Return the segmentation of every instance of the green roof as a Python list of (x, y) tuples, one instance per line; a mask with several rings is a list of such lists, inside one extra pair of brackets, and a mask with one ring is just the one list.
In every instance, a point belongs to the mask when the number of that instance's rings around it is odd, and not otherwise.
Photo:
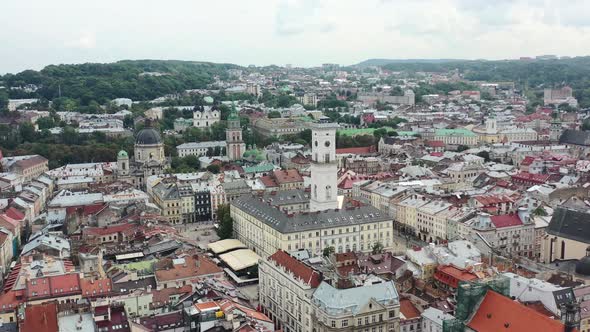
[(477, 135), (471, 131), (464, 128), (460, 128), (456, 129), (439, 129), (435, 131), (435, 136), (462, 136), (473, 137)]
[(214, 100), (212, 97), (208, 96), (207, 96), (203, 98), (204, 102), (210, 104), (211, 104), (215, 101)]
[(117, 264), (112, 267), (117, 267), (127, 271), (139, 271), (154, 272), (154, 267), (155, 263), (159, 260), (155, 259), (151, 259), (153, 260), (148, 260), (123, 264)]
[(193, 120), (191, 119), (182, 118), (178, 118), (173, 121), (176, 123), (186, 123), (191, 125), (193, 124)]
[[(339, 135), (347, 136), (368, 135), (372, 135), (374, 131), (382, 128), (363, 128), (359, 129), (344, 129), (338, 130)], [(396, 130), (390, 127), (381, 127), (389, 131), (394, 131)]]
[(126, 151), (122, 150), (118, 152), (118, 157), (123, 158), (128, 158), (128, 153)]
[(272, 164), (260, 164), (258, 165), (249, 167), (245, 167), (243, 168), (245, 173), (250, 173), (267, 172), (271, 171), (274, 169), (274, 165)]
[(231, 111), (228, 117), (228, 120), (238, 120), (239, 122), (239, 116), (235, 106), (235, 104), (236, 103), (232, 102), (232, 106)]

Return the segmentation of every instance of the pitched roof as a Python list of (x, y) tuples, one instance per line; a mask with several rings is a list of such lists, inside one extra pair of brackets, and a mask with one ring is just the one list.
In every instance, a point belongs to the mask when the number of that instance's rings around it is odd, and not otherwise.
[(13, 207), (9, 207), (5, 212), (6, 215), (13, 219), (18, 220), (22, 220), (25, 218), (25, 214), (23, 213), (19, 210)]
[[(191, 277), (197, 278), (201, 276), (209, 275), (223, 272), (223, 270), (215, 264), (215, 263), (205, 256), (185, 256), (181, 261), (167, 259), (157, 264), (166, 266), (155, 271), (156, 280), (159, 282), (171, 281), (190, 278)], [(179, 264), (175, 264), (176, 261)]]
[(336, 154), (369, 154), (375, 152), (375, 147), (371, 145), (371, 146), (362, 147), (358, 147), (344, 148), (336, 149)]
[(400, 300), (400, 312), (404, 317), (405, 318), (401, 320), (407, 320), (417, 318), (421, 317), (420, 316), (420, 312), (409, 299), (405, 298)]
[(136, 224), (130, 223), (125, 223), (121, 224), (115, 224), (104, 227), (87, 227), (83, 229), (83, 234), (88, 236), (89, 235), (102, 236), (122, 232), (128, 230), (137, 226)]
[(590, 132), (577, 130), (566, 129), (559, 138), (559, 142), (562, 144), (570, 144), (586, 146), (590, 146)]
[(278, 250), (278, 251), (269, 257), (269, 259), (275, 262), (279, 265), (283, 267), (287, 270), (293, 273), (295, 277), (303, 280), (307, 284), (314, 288), (318, 287), (322, 279), (320, 274), (316, 271), (290, 255), (282, 250)]
[(509, 227), (522, 225), (523, 224), (518, 215), (519, 214), (510, 214), (506, 215), (494, 215), (490, 217), (492, 222), (496, 228)]
[(286, 183), (290, 183), (303, 182), (303, 178), (302, 177), (299, 173), (297, 169), (290, 169), (286, 170), (275, 170), (273, 173), (277, 183), (279, 184)]
[(560, 332), (564, 331), (564, 326), (560, 321), (552, 319), (507, 297), (492, 291), (488, 291), (471, 320), (466, 325), (477, 332), (499, 331), (538, 332), (536, 331), (553, 332)]
[(57, 308), (57, 302), (47, 303), (27, 306), (25, 310), (25, 317), (24, 322), (21, 323), (20, 328), (21, 331), (48, 332), (53, 332), (58, 331)]
[(88, 297), (105, 296), (111, 293), (112, 288), (112, 284), (110, 278), (99, 279), (95, 280), (90, 278), (80, 278), (80, 286), (82, 293), (82, 297)]
[(16, 161), (15, 164), (19, 167), (24, 169), (44, 163), (48, 163), (48, 159), (38, 155), (35, 155), (35, 156), (21, 160)]
[(590, 213), (587, 211), (557, 207), (547, 228), (547, 233), (553, 235), (585, 243), (590, 243), (590, 225), (587, 220), (590, 220)]

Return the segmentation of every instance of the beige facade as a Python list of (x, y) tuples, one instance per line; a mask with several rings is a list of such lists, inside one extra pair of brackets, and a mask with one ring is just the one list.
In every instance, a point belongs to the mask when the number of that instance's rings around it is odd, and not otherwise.
[(249, 211), (232, 204), (230, 209), (236, 238), (263, 257), (267, 257), (280, 249), (287, 251), (302, 249), (307, 249), (314, 255), (320, 255), (325, 247), (334, 247), (337, 253), (351, 251), (370, 251), (375, 243), (381, 243), (386, 248), (393, 246), (393, 220), (388, 220), (355, 225), (349, 224), (345, 226), (319, 224), (320, 228), (307, 230), (287, 232), (283, 233), (257, 217)]
[[(314, 330), (318, 332), (342, 332), (346, 331), (387, 332), (399, 331), (399, 300), (392, 281), (380, 283), (376, 284), (354, 288), (344, 289), (336, 289), (326, 283), (322, 283), (312, 298), (312, 320), (314, 324)], [(328, 300), (325, 293), (329, 296), (333, 296), (337, 298), (346, 298), (346, 302), (352, 303), (350, 308), (342, 308), (339, 304)], [(382, 293), (376, 296), (372, 295), (372, 288), (378, 287)], [(385, 289), (380, 285), (391, 283), (393, 291)], [(393, 294), (386, 294), (389, 292), (393, 292)]]
[(311, 297), (315, 289), (309, 284), (309, 280), (304, 280), (297, 278), (291, 270), (269, 259), (262, 259), (259, 268), (259, 299), (265, 313), (278, 325), (286, 332), (312, 332), (311, 308)]

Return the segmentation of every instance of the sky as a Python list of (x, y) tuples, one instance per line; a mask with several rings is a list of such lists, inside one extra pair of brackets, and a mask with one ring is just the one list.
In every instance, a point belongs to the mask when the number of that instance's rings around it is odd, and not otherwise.
[(40, 69), (49, 64), (96, 62), (110, 62), (126, 59), (167, 59), (224, 62), (236, 64), (314, 66), (324, 63), (353, 64), (371, 58), (408, 59), (505, 59), (546, 54), (577, 56), (590, 55), (590, 0), (279, 0), (102, 0), (96, 1), (74, 0), (1, 0), (0, 5), (0, 73), (16, 72), (28, 69)]

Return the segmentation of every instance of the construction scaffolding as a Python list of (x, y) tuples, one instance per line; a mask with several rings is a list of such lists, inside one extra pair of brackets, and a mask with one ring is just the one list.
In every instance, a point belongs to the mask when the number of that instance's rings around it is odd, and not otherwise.
[(505, 296), (510, 296), (510, 281), (508, 278), (499, 275), (491, 279), (485, 280), (480, 280), (472, 282), (460, 282), (456, 296), (457, 304), (455, 308), (455, 319), (443, 321), (443, 332), (463, 332), (465, 329), (465, 325), (476, 309), (488, 290), (494, 291)]

